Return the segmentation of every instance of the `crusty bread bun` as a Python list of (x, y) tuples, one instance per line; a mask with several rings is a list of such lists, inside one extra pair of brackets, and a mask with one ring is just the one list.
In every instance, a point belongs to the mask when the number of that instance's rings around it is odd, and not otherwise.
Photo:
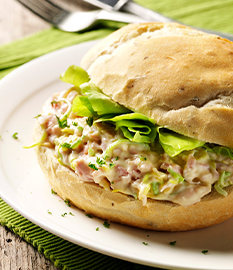
[[(144, 23), (126, 26), (110, 35), (88, 52), (81, 61), (81, 66), (88, 71), (92, 82), (115, 101), (136, 112), (140, 112), (153, 119), (160, 125), (187, 136), (208, 142), (233, 147), (233, 103), (232, 99), (233, 89), (233, 43), (216, 36), (206, 34), (178, 24)], [(45, 145), (39, 145), (36, 149), (39, 164), (52, 187), (63, 199), (67, 199), (74, 205), (90, 214), (101, 218), (128, 225), (146, 229), (169, 231), (182, 231), (206, 227), (212, 225), (217, 224), (233, 216), (233, 186), (226, 187), (229, 196), (223, 197), (213, 189), (211, 193), (203, 197), (200, 202), (189, 206), (181, 206), (175, 203), (164, 201), (159, 201), (148, 198), (146, 205), (130, 196), (124, 194), (103, 189), (97, 184), (84, 182), (70, 169), (60, 164), (54, 154), (54, 149)], [(38, 141), (42, 133), (41, 126), (37, 124), (34, 131), (35, 141)]]
[[(219, 223), (233, 216), (233, 186), (227, 187), (228, 197), (223, 197), (214, 190), (203, 198), (199, 203), (186, 207), (170, 202), (148, 199), (147, 204), (144, 206), (141, 200), (136, 200), (132, 197), (121, 193), (115, 193), (104, 189), (97, 184), (84, 182), (80, 180), (76, 174), (70, 169), (61, 165), (58, 161), (54, 154), (54, 149), (44, 146), (40, 146), (35, 149), (39, 164), (45, 176), (50, 183), (53, 189), (61, 198), (69, 200), (72, 204), (83, 210), (87, 213), (101, 218), (115, 222), (145, 229), (167, 231), (183, 231), (206, 227)], [(38, 141), (42, 133), (41, 126), (37, 123), (34, 130), (35, 141)]]
[(177, 24), (145, 23), (141, 24), (134, 24), (124, 27), (110, 35), (95, 46), (84, 56), (81, 65), (89, 74), (93, 83), (114, 100), (131, 109), (154, 119), (157, 124), (168, 128), (184, 135), (204, 141), (218, 144), (233, 147), (233, 43), (217, 36), (211, 35)]

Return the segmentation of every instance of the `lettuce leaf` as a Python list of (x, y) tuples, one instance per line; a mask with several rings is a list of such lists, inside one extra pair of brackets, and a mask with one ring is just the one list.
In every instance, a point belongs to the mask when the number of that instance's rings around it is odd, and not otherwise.
[(78, 87), (82, 84), (88, 82), (90, 79), (88, 73), (80, 67), (73, 65), (69, 67), (65, 73), (61, 74), (60, 79), (64, 82), (69, 83), (77, 87)]
[[(73, 65), (69, 67), (65, 73), (60, 76), (60, 79), (65, 82), (70, 83), (79, 88), (80, 95), (78, 95), (74, 98), (72, 106), (72, 111), (78, 116), (98, 118), (96, 122), (112, 122), (116, 127), (116, 129), (120, 129), (125, 137), (132, 142), (149, 144), (155, 141), (158, 132), (158, 138), (159, 142), (164, 150), (168, 155), (173, 157), (186, 150), (191, 150), (198, 147), (202, 147), (205, 143), (201, 141), (187, 137), (171, 131), (165, 128), (156, 126), (153, 120), (139, 113), (135, 113), (114, 101), (106, 95), (97, 87), (91, 82), (87, 72), (81, 68)], [(233, 159), (233, 152), (227, 148), (223, 147), (213, 148), (212, 151), (227, 155)]]
[(177, 155), (183, 151), (192, 150), (196, 148), (201, 147), (205, 144), (205, 142), (195, 139), (179, 134), (162, 127), (158, 127), (157, 130), (159, 134), (159, 139), (160, 143), (164, 150), (169, 156), (173, 157)]
[(222, 146), (215, 145), (209, 144), (205, 144), (204, 147), (208, 150), (206, 151), (212, 152), (218, 154), (222, 154), (220, 155), (226, 156), (232, 159), (233, 159), (233, 149)]
[(72, 106), (72, 111), (77, 114), (75, 115), (87, 117), (93, 116), (96, 116), (96, 114), (92, 106), (92, 105), (87, 96), (84, 96), (78, 95), (74, 98)]
[(116, 128), (116, 130), (120, 128), (124, 135), (124, 136), (131, 141), (139, 143), (150, 143), (154, 141), (156, 137), (157, 133), (155, 123), (153, 120), (139, 113), (127, 113), (129, 114), (124, 114), (113, 117), (109, 116), (104, 116), (95, 121), (98, 122), (111, 122), (115, 124)]
[(81, 85), (80, 84), (80, 89), (83, 96), (76, 96), (73, 102), (72, 111), (78, 115), (79, 116), (88, 116), (86, 117), (92, 116), (96, 117), (97, 115), (100, 116), (108, 114), (122, 114), (130, 112), (130, 110), (129, 110), (123, 106), (115, 102), (106, 95), (101, 92), (101, 90), (92, 83), (85, 83)]

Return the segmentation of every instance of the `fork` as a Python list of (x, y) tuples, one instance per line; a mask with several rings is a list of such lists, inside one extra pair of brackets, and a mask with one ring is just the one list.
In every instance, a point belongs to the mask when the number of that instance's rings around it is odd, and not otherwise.
[(145, 22), (145, 20), (135, 15), (116, 11), (98, 10), (90, 11), (84, 12), (86, 11), (71, 12), (64, 9), (48, 0), (17, 0), (27, 8), (40, 17), (55, 26), (55, 27), (68, 32), (76, 32), (88, 29), (94, 26), (98, 21), (105, 20), (115, 21), (127, 23), (134, 23)]
[[(147, 20), (147, 21), (166, 22), (176, 22), (176, 21), (163, 15), (159, 13), (144, 7), (138, 4), (131, 0), (82, 0), (84, 1), (108, 11), (114, 10), (115, 11), (123, 11), (128, 12), (141, 17)], [(211, 30), (197, 28), (195, 27), (191, 27), (204, 32), (216, 35), (229, 40), (233, 41), (233, 35), (231, 34), (219, 32)]]
[[(94, 26), (98, 21), (105, 20), (115, 21), (129, 23), (137, 23), (149, 21), (138, 16), (136, 16), (146, 10), (144, 7), (137, 5), (135, 9), (135, 2), (124, 0), (129, 3), (127, 3), (127, 11), (135, 12), (135, 15), (128, 13), (116, 11), (111, 11), (102, 9), (98, 10), (84, 12), (82, 11), (74, 12), (70, 12), (62, 8), (48, 0), (17, 0), (22, 4), (34, 13), (40, 17), (53, 25), (58, 28), (64, 31), (71, 32), (76, 32), (88, 29)], [(151, 10), (149, 10), (153, 16), (153, 21), (164, 22), (168, 22), (175, 21)], [(208, 33), (217, 35), (227, 39), (233, 41), (233, 35), (231, 34), (216, 32), (211, 30), (195, 28)], [(89, 0), (93, 5), (104, 0), (95, 0), (95, 4), (94, 2)], [(87, 0), (83, 0), (87, 2)]]

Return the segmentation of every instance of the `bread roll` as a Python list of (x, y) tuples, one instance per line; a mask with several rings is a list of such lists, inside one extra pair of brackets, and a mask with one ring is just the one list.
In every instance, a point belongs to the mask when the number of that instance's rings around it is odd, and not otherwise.
[(233, 43), (217, 36), (207, 34), (178, 24), (145, 23), (143, 24), (134, 24), (124, 27), (110, 35), (95, 46), (84, 56), (81, 65), (89, 74), (93, 83), (114, 100), (131, 109), (154, 119), (157, 124), (187, 136), (208, 142), (233, 147), (233, 47)]
[[(153, 119), (157, 124), (192, 138), (233, 148), (233, 103), (232, 99), (233, 87), (233, 47), (232, 42), (213, 35), (209, 35), (178, 24), (144, 23), (128, 25), (110, 35), (90, 50), (83, 58), (81, 65), (89, 74), (92, 82), (115, 101), (135, 112), (139, 112)], [(233, 216), (233, 185), (229, 186), (225, 189), (229, 194), (225, 197), (219, 194), (214, 188), (197, 203), (189, 206), (182, 206), (172, 202), (155, 200), (148, 198), (146, 204), (128, 195), (106, 189), (95, 183), (83, 181), (71, 168), (61, 165), (55, 155), (55, 148), (42, 143), (36, 149), (38, 161), (45, 175), (52, 187), (63, 199), (67, 199), (74, 205), (88, 213), (107, 220), (145, 229), (168, 231), (183, 231), (206, 227), (219, 223)], [(35, 142), (40, 139), (42, 132), (41, 126), (37, 124), (34, 130)]]

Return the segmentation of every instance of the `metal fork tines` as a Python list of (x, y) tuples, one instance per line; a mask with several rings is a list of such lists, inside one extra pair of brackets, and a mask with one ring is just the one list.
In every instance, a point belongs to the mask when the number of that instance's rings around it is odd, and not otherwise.
[(42, 1), (36, 0), (38, 1), (32, 0), (18, 0), (19, 2), (36, 14), (43, 19), (51, 23), (56, 25), (57, 24), (61, 21), (65, 19), (69, 14), (69, 12), (56, 5), (49, 1)]
[(70, 12), (60, 7), (48, 0), (17, 0), (22, 4), (34, 13), (43, 19), (52, 24), (56, 27), (62, 30), (70, 32), (74, 32), (84, 30), (91, 27), (98, 21), (103, 20), (107, 20), (123, 22), (130, 23), (136, 23), (146, 21), (141, 18), (132, 14), (129, 14), (121, 12), (101, 10), (88, 11), (86, 12), (82, 11), (74, 12)]

